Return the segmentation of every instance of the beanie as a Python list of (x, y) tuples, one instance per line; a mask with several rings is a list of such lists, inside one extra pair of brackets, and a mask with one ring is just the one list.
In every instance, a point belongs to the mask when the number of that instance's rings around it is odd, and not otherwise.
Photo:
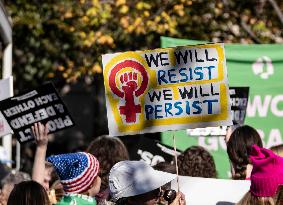
[(283, 158), (276, 155), (270, 150), (263, 148), (258, 147), (257, 145), (253, 145), (251, 151), (249, 158), (253, 166), (251, 174), (251, 182), (250, 191), (254, 196), (263, 197), (271, 197), (275, 195), (279, 185), (283, 185)]
[(47, 160), (48, 162), (52, 163), (58, 175), (63, 186), (64, 191), (67, 193), (82, 193), (88, 190), (91, 186), (98, 173), (99, 169), (99, 163), (97, 159), (92, 155), (88, 153), (82, 152), (74, 153), (56, 155), (48, 157)]

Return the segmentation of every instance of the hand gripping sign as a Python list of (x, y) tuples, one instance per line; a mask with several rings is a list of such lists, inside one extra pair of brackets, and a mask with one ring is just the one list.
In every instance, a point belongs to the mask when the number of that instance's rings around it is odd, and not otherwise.
[(226, 64), (223, 44), (209, 44), (203, 45), (161, 49), (143, 51), (108, 54), (102, 56), (104, 80), (105, 86), (109, 134), (113, 136), (181, 129), (211, 126), (227, 125), (231, 125), (230, 105)]

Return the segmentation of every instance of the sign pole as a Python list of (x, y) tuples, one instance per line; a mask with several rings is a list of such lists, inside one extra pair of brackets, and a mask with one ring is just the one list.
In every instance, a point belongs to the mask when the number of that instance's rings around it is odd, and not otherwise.
[(180, 191), (179, 180), (178, 165), (177, 158), (176, 143), (175, 135), (175, 131), (173, 131), (173, 137), (174, 149), (175, 161), (176, 169), (177, 179), (178, 193)]
[[(11, 43), (7, 45), (3, 52), (3, 64), (2, 62), (3, 68), (3, 79), (7, 78), (11, 76), (12, 76), (12, 43)], [(3, 140), (2, 139), (3, 146), (7, 152), (8, 156), (8, 160), (12, 160), (12, 136), (10, 133), (2, 138)], [(10, 97), (14, 96), (13, 95), (13, 82), (11, 81), (9, 93)], [(8, 164), (10, 168), (13, 165), (9, 164)]]
[[(4, 79), (9, 77), (12, 76), (12, 26), (10, 21), (9, 20), (8, 12), (6, 10), (1, 0), (0, 3), (0, 35), (5, 47), (3, 51), (2, 70), (2, 78)], [(8, 156), (8, 160), (12, 160), (12, 136), (13, 135), (9, 134), (2, 138), (2, 142), (3, 146), (7, 152)], [(13, 96), (13, 89), (11, 86), (10, 95), (11, 96)], [(11, 168), (11, 164), (7, 164), (10, 166)]]

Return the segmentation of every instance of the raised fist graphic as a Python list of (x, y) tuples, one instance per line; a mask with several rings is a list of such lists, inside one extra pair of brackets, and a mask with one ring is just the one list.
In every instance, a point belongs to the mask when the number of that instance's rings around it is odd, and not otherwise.
[(136, 122), (136, 116), (131, 114), (132, 113), (141, 113), (141, 106), (139, 105), (135, 105), (134, 99), (135, 91), (136, 91), (138, 87), (137, 76), (138, 74), (134, 72), (126, 72), (120, 76), (120, 81), (122, 84), (122, 89), (124, 92), (125, 98), (125, 102), (126, 100), (125, 106), (120, 106), (119, 111), (120, 109), (120, 113), (125, 115), (126, 117), (126, 122)]

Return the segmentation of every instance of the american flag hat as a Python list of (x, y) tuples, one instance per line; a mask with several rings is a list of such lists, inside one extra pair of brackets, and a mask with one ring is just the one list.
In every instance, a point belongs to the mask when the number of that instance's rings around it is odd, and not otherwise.
[(65, 193), (82, 193), (88, 190), (92, 185), (94, 180), (98, 174), (99, 168), (99, 163), (97, 159), (91, 154), (83, 152), (76, 153), (72, 153), (56, 155), (51, 156), (47, 158), (47, 161), (53, 164), (63, 186)]

